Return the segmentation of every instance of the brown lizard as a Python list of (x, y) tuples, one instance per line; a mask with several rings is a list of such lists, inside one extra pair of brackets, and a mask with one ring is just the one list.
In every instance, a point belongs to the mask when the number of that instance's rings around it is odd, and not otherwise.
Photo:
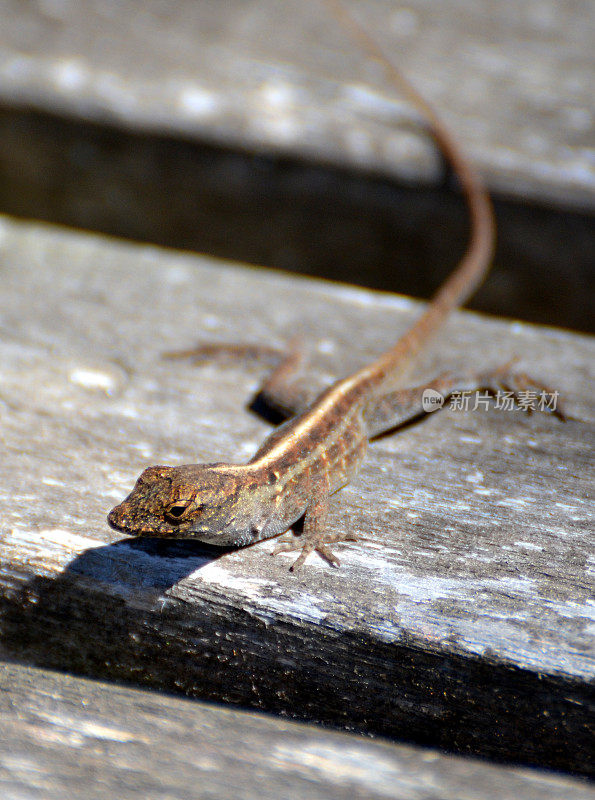
[[(472, 226), (468, 246), (457, 268), (441, 286), (420, 318), (392, 348), (353, 374), (334, 383), (305, 409), (288, 397), (287, 376), (295, 365), (296, 353), (279, 367), (265, 385), (264, 392), (276, 405), (297, 414), (271, 433), (248, 464), (215, 463), (150, 467), (141, 474), (129, 496), (108, 514), (109, 525), (128, 534), (178, 538), (193, 538), (217, 546), (244, 546), (286, 532), (303, 517), (303, 533), (297, 540), (303, 547), (292, 569), (299, 567), (314, 549), (335, 566), (339, 563), (329, 544), (355, 537), (349, 532), (325, 532), (325, 523), (330, 497), (352, 480), (363, 460), (369, 440), (422, 413), (422, 387), (399, 391), (398, 383), (412, 365), (415, 357), (442, 325), (450, 313), (468, 298), (487, 272), (493, 254), (495, 226), (490, 200), (479, 176), (431, 108), (403, 78), (361, 26), (334, 0), (326, 0), (354, 37), (386, 69), (393, 82), (404, 89), (429, 122), (432, 135), (457, 176), (468, 206)], [(536, 386), (525, 376), (513, 376), (504, 368), (487, 373), (465, 376), (442, 375), (427, 386), (445, 395), (457, 390), (506, 388), (519, 391), (519, 387)]]

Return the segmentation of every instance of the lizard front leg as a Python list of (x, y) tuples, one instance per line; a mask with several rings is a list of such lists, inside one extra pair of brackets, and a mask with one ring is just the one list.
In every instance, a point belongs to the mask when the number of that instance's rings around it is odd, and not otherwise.
[(341, 562), (331, 549), (330, 545), (338, 542), (357, 539), (353, 534), (340, 532), (330, 533), (327, 529), (327, 522), (331, 492), (332, 492), (330, 474), (326, 471), (319, 478), (315, 486), (310, 489), (313, 496), (303, 515), (303, 529), (299, 535), (295, 535), (292, 530), (288, 531), (292, 538), (288, 541), (278, 542), (271, 555), (302, 549), (289, 570), (295, 572), (302, 566), (310, 553), (315, 551), (332, 566), (337, 567)]
[(292, 537), (291, 541), (278, 542), (271, 555), (276, 555), (282, 552), (289, 552), (301, 548), (301, 552), (289, 570), (294, 572), (301, 568), (310, 553), (315, 551), (332, 566), (336, 567), (340, 566), (340, 561), (329, 545), (343, 541), (356, 541), (357, 537), (350, 533), (329, 533), (326, 529), (329, 505), (329, 497), (325, 496), (310, 505), (305, 513), (302, 533), (297, 537), (290, 529), (289, 533)]

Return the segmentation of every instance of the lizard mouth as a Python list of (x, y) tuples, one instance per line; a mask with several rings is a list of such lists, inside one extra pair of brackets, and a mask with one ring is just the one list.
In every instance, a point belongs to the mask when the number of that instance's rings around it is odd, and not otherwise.
[(110, 527), (121, 532), (129, 532), (130, 530), (126, 525), (125, 520), (122, 516), (120, 510), (120, 506), (115, 506), (109, 513), (107, 517), (107, 521)]
[(156, 527), (139, 527), (138, 525), (132, 526), (123, 504), (113, 507), (107, 517), (107, 522), (111, 528), (120, 532), (132, 535), (139, 535), (145, 533), (155, 533)]

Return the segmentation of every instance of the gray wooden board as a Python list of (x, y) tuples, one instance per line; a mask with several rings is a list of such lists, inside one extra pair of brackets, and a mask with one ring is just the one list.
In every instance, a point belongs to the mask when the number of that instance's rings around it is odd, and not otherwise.
[[(439, 172), (433, 149), (419, 131), (412, 129), (410, 115), (364, 54), (358, 51), (320, 1), (229, 0), (225, 3), (187, 0), (170, 4), (165, 15), (161, 1), (121, 2), (107, 8), (103, 2), (20, 4), (0, 1), (0, 100), (7, 104), (26, 105), (90, 119), (116, 121), (130, 127), (182, 135), (358, 166), (404, 177), (435, 179)], [(495, 189), (510, 195), (593, 209), (595, 177), (592, 166), (593, 145), (592, 48), (595, 14), (591, 0), (540, 0), (519, 4), (511, 0), (443, 0), (438, 4), (412, 0), (404, 6), (388, 0), (354, 3), (370, 31), (438, 107)], [(82, 150), (72, 154), (73, 163), (83, 163), (90, 155)]]
[(0, 664), (0, 792), (4, 800), (83, 798), (93, 800), (140, 798), (214, 798), (294, 800), (374, 798), (481, 800), (512, 798), (519, 800), (584, 800), (595, 797), (595, 788), (580, 780), (518, 768), (492, 765), (403, 745), (398, 746), (259, 715), (112, 685), (16, 665)]
[(593, 609), (593, 538), (590, 517), (593, 341), (573, 334), (461, 313), (453, 318), (415, 378), (449, 368), (496, 365), (517, 354), (520, 366), (562, 392), (571, 421), (500, 411), (463, 413), (447, 409), (406, 430), (374, 443), (359, 478), (337, 496), (328, 525), (363, 535), (361, 541), (340, 546), (341, 568), (335, 569), (313, 556), (299, 575), (287, 572), (292, 556), (271, 557), (272, 541), (223, 555), (194, 543), (127, 539), (107, 528), (105, 513), (128, 492), (140, 471), (149, 464), (248, 459), (270, 427), (245, 409), (263, 373), (255, 364), (195, 366), (162, 360), (160, 353), (202, 340), (282, 345), (297, 333), (304, 335), (313, 353), (311, 387), (353, 369), (393, 342), (419, 312), (419, 305), (404, 298), (217, 263), (213, 260), (3, 219), (0, 231), (0, 412), (1, 416), (0, 499), (2, 647), (8, 658), (258, 708), (459, 751), (589, 773), (593, 768), (592, 685), (595, 669)]

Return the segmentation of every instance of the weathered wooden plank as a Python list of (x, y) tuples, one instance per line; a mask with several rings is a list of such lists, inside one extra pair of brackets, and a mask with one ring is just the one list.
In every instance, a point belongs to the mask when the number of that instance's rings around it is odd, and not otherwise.
[(485, 800), (511, 798), (518, 800), (586, 800), (595, 796), (595, 791), (584, 781), (517, 768), (496, 766), (402, 745), (396, 746), (250, 713), (228, 710), (215, 706), (9, 664), (0, 664), (0, 791), (3, 798), (79, 798), (103, 800), (107, 798), (222, 798), (328, 799), (381, 798)]
[[(290, 152), (406, 177), (439, 175), (432, 147), (408, 122), (401, 103), (393, 101), (394, 89), (386, 96), (382, 82), (366, 55), (358, 52), (319, 0), (304, 3), (273, 0), (228, 0), (227, 4), (178, 1), (165, 18), (159, 0), (147, 0), (140, 14), (136, 2), (122, 2), (107, 15), (102, 4), (87, 0), (72, 7), (17, 6), (4, 0), (0, 5), (3, 24), (0, 36), (0, 98), (7, 102), (142, 128), (278, 152)], [(521, 8), (512, 0), (443, 0), (438, 7), (423, 0), (411, 0), (405, 9), (385, 0), (367, 0), (356, 5), (372, 33), (439, 106), (469, 152), (498, 189), (506, 193), (593, 208), (594, 179), (590, 161), (592, 142), (592, 36), (595, 18), (590, 0), (575, 0), (562, 4), (547, 0)], [(365, 88), (366, 82), (379, 86), (378, 90)]]
[(140, 470), (148, 464), (247, 459), (269, 428), (244, 407), (259, 380), (254, 365), (196, 367), (161, 360), (160, 353), (203, 339), (280, 344), (302, 331), (314, 347), (313, 380), (347, 372), (390, 343), (410, 322), (418, 306), (400, 298), (223, 265), (212, 261), (4, 220), (1, 227), (1, 417), (0, 500), (2, 649), (8, 656), (41, 665), (239, 704), (470, 753), (585, 772), (592, 770), (591, 682), (594, 674), (592, 548), (589, 507), (593, 342), (579, 336), (460, 314), (451, 322), (424, 366), (426, 374), (448, 367), (497, 364), (517, 353), (521, 366), (562, 391), (569, 412), (580, 420), (566, 422), (512, 412), (440, 412), (423, 423), (375, 443), (358, 481), (338, 495), (328, 524), (364, 535), (362, 541), (340, 547), (342, 568), (335, 570), (313, 557), (300, 575), (288, 573), (289, 557), (270, 558), (271, 542), (224, 555), (193, 543), (126, 540), (107, 528), (105, 514), (128, 491)]

